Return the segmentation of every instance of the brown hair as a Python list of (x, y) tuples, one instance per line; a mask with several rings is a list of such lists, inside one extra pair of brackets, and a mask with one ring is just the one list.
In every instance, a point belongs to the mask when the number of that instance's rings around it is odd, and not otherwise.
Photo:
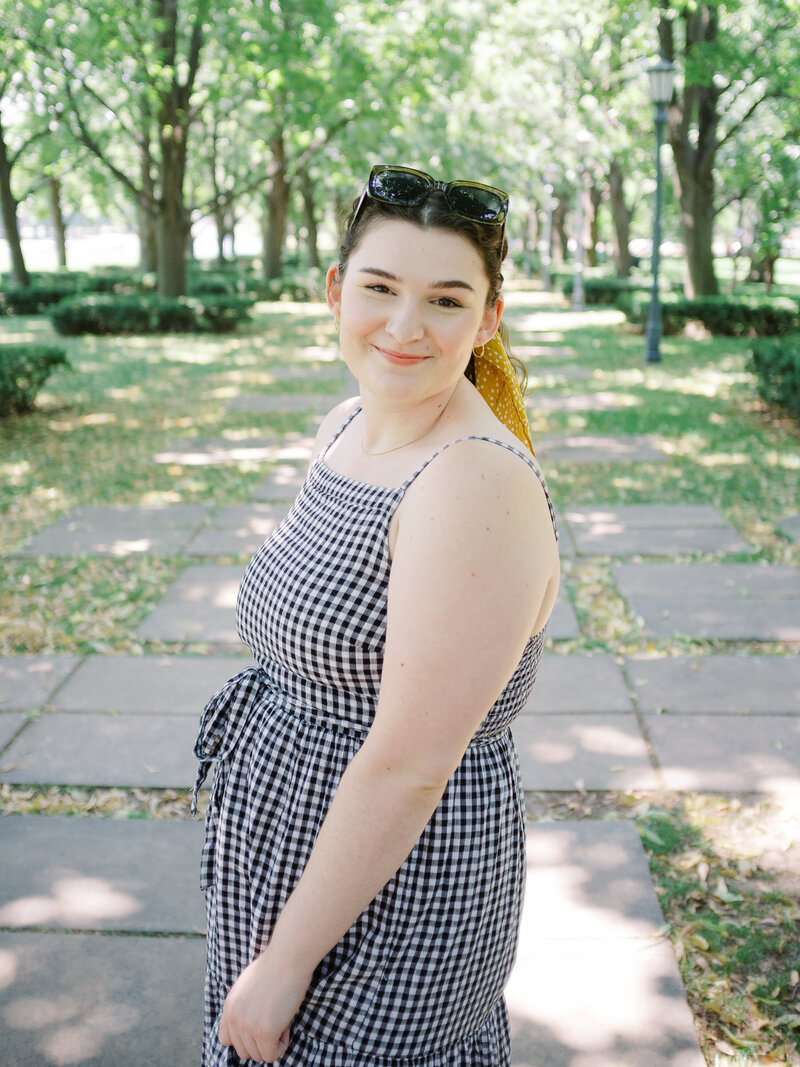
[[(441, 190), (432, 190), (419, 205), (406, 206), (386, 203), (369, 197), (365, 199), (355, 226), (353, 222), (358, 200), (354, 201), (351, 209), (344, 220), (338, 258), (338, 272), (340, 279), (346, 270), (349, 259), (369, 227), (375, 220), (394, 219), (409, 222), (423, 229), (441, 229), (456, 233), (468, 240), (480, 256), (489, 282), (486, 306), (492, 308), (500, 296), (503, 284), (502, 263), (509, 249), (504, 233), (504, 227), (479, 223), (454, 215), (446, 203)], [(510, 356), (521, 382), (523, 394), (528, 381), (524, 366), (514, 357)], [(505, 325), (501, 323), (498, 330), (508, 352), (508, 335)], [(474, 359), (471, 358), (465, 374), (474, 385)]]

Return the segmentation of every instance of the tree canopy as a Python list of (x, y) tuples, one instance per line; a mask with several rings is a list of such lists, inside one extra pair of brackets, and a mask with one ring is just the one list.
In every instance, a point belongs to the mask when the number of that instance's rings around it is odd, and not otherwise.
[(74, 214), (123, 216), (139, 233), (142, 267), (155, 272), (162, 296), (184, 293), (193, 226), (207, 218), (216, 225), (220, 258), (230, 251), (237, 221), (246, 215), (262, 220), (264, 274), (272, 278), (282, 271), (289, 235), (305, 243), (308, 263), (318, 263), (318, 231), (355, 192), (371, 162), (396, 161), (505, 186), (511, 194), (514, 246), (537, 241), (537, 225), (552, 185), (560, 229), (580, 194), (588, 224), (581, 238), (591, 253), (600, 238), (612, 249), (619, 274), (630, 271), (629, 237), (647, 235), (653, 179), (653, 119), (645, 71), (660, 53), (677, 65), (676, 91), (668, 115), (669, 161), (678, 209), (666, 219), (671, 236), (685, 247), (687, 290), (692, 294), (714, 293), (714, 241), (735, 239), (751, 248), (754, 271), (768, 278), (783, 235), (795, 223), (800, 197), (795, 177), (800, 129), (800, 81), (794, 38), (800, 0), (598, 0), (589, 6), (582, 0), (365, 0), (228, 0), (82, 0), (45, 4), (40, 0), (0, 0), (0, 209), (15, 280), (24, 285), (28, 277), (19, 239), (18, 212), (51, 212), (57, 233)]

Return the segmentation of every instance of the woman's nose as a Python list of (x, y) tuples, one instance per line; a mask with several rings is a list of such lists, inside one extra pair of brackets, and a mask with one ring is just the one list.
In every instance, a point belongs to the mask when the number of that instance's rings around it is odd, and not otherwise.
[(414, 302), (399, 300), (386, 324), (387, 330), (394, 339), (400, 343), (409, 343), (421, 339), (424, 334), (424, 327), (419, 310)]

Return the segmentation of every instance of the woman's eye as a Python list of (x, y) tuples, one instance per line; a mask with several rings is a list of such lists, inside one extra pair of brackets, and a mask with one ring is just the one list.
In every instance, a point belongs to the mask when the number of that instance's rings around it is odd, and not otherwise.
[(380, 283), (375, 283), (367, 286), (368, 290), (379, 293), (389, 293), (390, 291), (389, 287), (384, 284)]
[(463, 307), (461, 303), (453, 298), (449, 297), (441, 297), (436, 301), (437, 305), (446, 308), (458, 308)]

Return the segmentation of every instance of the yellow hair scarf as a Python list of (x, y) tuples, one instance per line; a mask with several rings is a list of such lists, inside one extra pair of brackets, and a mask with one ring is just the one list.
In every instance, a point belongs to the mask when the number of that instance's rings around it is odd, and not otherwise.
[(530, 451), (534, 453), (524, 399), (519, 381), (498, 333), (493, 338), (482, 346), (473, 350), (475, 365), (475, 384), (481, 395), (496, 416)]

